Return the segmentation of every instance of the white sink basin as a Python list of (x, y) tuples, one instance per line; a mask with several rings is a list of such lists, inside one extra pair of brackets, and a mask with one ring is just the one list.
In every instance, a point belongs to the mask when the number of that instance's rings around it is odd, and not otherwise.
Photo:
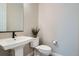
[[(32, 37), (20, 36), (20, 37), (17, 37), (15, 38), (16, 40), (13, 39), (13, 38), (2, 39), (0, 40), (0, 45), (4, 50), (8, 50), (8, 49), (15, 49), (15, 50), (20, 52), (22, 50), (22, 51), (25, 44), (27, 44), (32, 41), (33, 38)], [(21, 50), (20, 50), (21, 47)], [(21, 52), (22, 53), (23, 51)], [(17, 53), (15, 52), (15, 53)], [(19, 50), (20, 50), (20, 51)], [(17, 55), (17, 54), (16, 55)], [(22, 55), (22, 54), (21, 54)]]

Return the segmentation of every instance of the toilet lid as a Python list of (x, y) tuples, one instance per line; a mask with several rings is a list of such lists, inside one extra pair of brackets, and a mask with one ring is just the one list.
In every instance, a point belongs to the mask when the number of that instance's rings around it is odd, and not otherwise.
[(39, 49), (46, 50), (51, 50), (51, 48), (49, 46), (45, 45), (39, 45), (39, 46), (35, 48)]

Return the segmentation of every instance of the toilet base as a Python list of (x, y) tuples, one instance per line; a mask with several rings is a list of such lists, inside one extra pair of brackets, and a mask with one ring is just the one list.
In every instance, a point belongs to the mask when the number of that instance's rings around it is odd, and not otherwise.
[(35, 49), (34, 52), (34, 56), (50, 56), (52, 54), (44, 54)]

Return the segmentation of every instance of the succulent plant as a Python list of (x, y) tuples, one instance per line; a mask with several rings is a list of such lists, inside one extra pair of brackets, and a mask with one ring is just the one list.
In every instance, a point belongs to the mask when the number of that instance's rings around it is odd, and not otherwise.
[(36, 27), (37, 28), (32, 28), (32, 33), (33, 37), (35, 37), (36, 38), (38, 34), (38, 33), (40, 30), (40, 29)]

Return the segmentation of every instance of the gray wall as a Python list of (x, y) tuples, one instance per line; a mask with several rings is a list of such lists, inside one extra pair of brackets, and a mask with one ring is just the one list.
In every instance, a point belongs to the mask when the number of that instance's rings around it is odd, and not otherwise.
[[(56, 53), (58, 53), (62, 55), (68, 56), (72, 56), (75, 55), (73, 56), (78, 55), (79, 57), (79, 4), (50, 4), (52, 3), (48, 4), (41, 4), (43, 3), (39, 4), (39, 26), (41, 30), (40, 35), (40, 36), (42, 40), (43, 44), (46, 44), (52, 47)], [(54, 47), (56, 46), (53, 46), (52, 42), (53, 40), (57, 40), (58, 42), (58, 46)]]
[[(26, 3), (28, 4), (24, 4), (24, 33), (23, 34), (27, 36), (31, 36), (32, 35), (31, 31), (32, 27), (34, 27), (38, 26), (38, 4), (34, 4), (30, 3), (31, 4)], [(25, 47), (24, 51), (25, 49), (24, 55), (26, 55), (32, 51), (33, 50), (29, 48), (29, 45), (25, 46)]]

